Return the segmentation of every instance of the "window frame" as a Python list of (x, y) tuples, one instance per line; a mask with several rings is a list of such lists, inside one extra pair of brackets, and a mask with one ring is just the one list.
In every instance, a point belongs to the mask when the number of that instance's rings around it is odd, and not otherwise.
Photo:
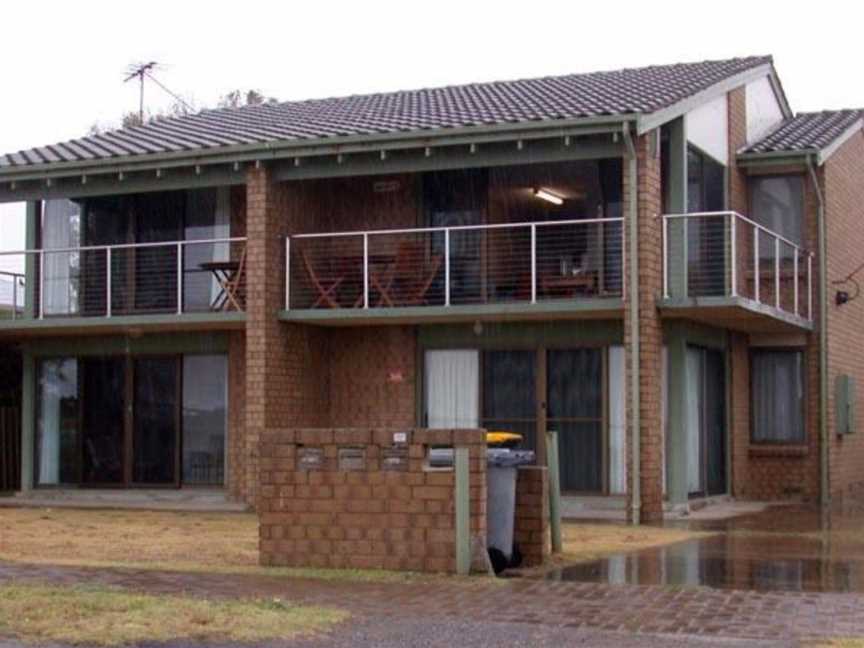
[[(805, 446), (809, 443), (808, 416), (809, 412), (808, 401), (808, 380), (807, 347), (771, 346), (765, 347), (751, 347), (748, 354), (749, 368), (749, 387), (750, 427), (749, 442), (751, 446), (759, 446), (800, 447)], [(754, 357), (763, 353), (796, 353), (801, 355), (801, 389), (802, 393), (800, 410), (803, 434), (802, 438), (786, 440), (774, 439), (756, 439), (756, 421), (755, 393), (754, 388), (755, 384)]]
[[(807, 201), (807, 189), (806, 180), (803, 173), (797, 172), (788, 172), (784, 173), (773, 173), (753, 175), (747, 178), (747, 196), (748, 216), (754, 222), (767, 229), (780, 235), (796, 244), (800, 250), (808, 249), (806, 244), (807, 238), (807, 215), (806, 211)], [(799, 183), (801, 192), (800, 215), (800, 239), (797, 243), (790, 237), (785, 234), (773, 230), (760, 221), (754, 207), (755, 185), (764, 180), (789, 179), (794, 178)], [(780, 259), (791, 259), (793, 255), (784, 245), (781, 249)], [(773, 259), (773, 253), (769, 256), (763, 257), (760, 252), (760, 258)]]

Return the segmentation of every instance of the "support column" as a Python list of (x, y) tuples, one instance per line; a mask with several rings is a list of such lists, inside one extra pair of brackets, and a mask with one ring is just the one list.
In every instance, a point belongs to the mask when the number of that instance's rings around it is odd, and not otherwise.
[(309, 326), (282, 322), (277, 317), (284, 306), (285, 282), (285, 236), (310, 229), (314, 212), (306, 198), (307, 188), (303, 182), (275, 183), (266, 167), (250, 168), (247, 179), (247, 301), (245, 385), (246, 389), (245, 438), (243, 445), (244, 482), (240, 492), (249, 504), (255, 505), (259, 478), (259, 446), (264, 434), (281, 429), (323, 426), (328, 423), (329, 409), (327, 389), (328, 361), (326, 332)]
[[(37, 285), (38, 280), (37, 273), (37, 256), (32, 254), (25, 257), (25, 293), (24, 316), (27, 320), (38, 316), (38, 311), (36, 307)], [(39, 225), (41, 206), (40, 201), (28, 201), (26, 207), (25, 238), (25, 249), (31, 250), (38, 248), (39, 236)]]
[[(635, 139), (634, 158), (625, 159), (624, 177), (625, 213), (629, 222), (635, 217), (635, 242), (632, 228), (626, 224), (628, 233), (627, 256), (628, 280), (625, 298), (625, 350), (627, 357), (628, 387), (628, 457), (631, 479), (628, 485), (628, 516), (632, 522), (662, 519), (663, 507), (662, 461), (663, 453), (661, 362), (663, 345), (662, 328), (657, 302), (662, 292), (662, 196), (659, 131), (652, 131)], [(633, 447), (633, 424), (638, 425), (638, 448)], [(638, 475), (638, 498), (634, 497), (634, 475)]]
[(686, 351), (687, 349), (686, 338), (678, 326), (667, 327), (668, 366), (667, 373), (669, 382), (668, 395), (666, 452), (667, 494), (669, 501), (672, 505), (686, 505), (688, 501), (687, 466), (689, 443), (687, 432), (687, 391), (688, 379), (694, 378), (687, 375)]

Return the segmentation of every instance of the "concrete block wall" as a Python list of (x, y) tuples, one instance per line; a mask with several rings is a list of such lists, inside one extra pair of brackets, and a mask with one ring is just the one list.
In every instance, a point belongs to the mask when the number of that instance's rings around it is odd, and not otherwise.
[[(430, 572), (455, 572), (455, 471), (427, 468), (426, 457), (429, 446), (468, 446), (470, 466), (470, 530), (472, 537), (486, 538), (486, 489), (485, 430), (457, 430), (330, 428), (300, 429), (269, 429), (261, 438), (260, 479), (258, 502), (261, 564), (330, 568), (374, 568)], [(345, 448), (362, 452), (362, 465), (340, 462), (340, 451)], [(397, 452), (404, 456), (403, 470), (396, 470), (393, 458)], [(407, 444), (394, 444), (394, 432), (407, 434)], [(318, 455), (317, 464), (306, 463), (302, 457)]]

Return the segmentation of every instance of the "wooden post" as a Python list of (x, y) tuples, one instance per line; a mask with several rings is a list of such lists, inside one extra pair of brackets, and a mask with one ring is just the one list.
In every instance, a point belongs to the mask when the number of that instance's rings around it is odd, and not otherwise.
[(455, 490), (455, 517), (456, 539), (456, 570), (459, 575), (466, 575), (470, 574), (471, 558), (470, 517), (470, 501), (469, 451), (468, 447), (463, 446), (454, 448)]
[(549, 499), (551, 542), (553, 553), (560, 553), (562, 549), (561, 514), (560, 484), (558, 438), (558, 431), (547, 431), (546, 436), (547, 462), (549, 481)]

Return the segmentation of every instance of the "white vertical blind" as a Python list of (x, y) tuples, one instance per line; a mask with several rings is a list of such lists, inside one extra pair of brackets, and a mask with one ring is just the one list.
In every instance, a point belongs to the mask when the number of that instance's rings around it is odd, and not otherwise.
[(479, 353), (475, 350), (437, 350), (425, 352), (425, 374), (427, 417), (427, 427), (432, 428), (479, 428)]

